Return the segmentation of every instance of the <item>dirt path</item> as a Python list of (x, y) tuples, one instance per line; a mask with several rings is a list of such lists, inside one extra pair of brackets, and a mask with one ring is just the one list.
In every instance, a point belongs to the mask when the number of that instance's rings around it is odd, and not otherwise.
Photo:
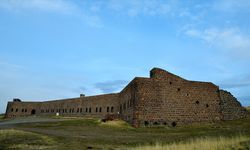
[(15, 126), (19, 125), (17, 124), (30, 123), (45, 122), (54, 122), (63, 121), (67, 119), (59, 119), (51, 118), (47, 118), (32, 116), (30, 117), (17, 118), (13, 119), (5, 120), (0, 121), (0, 129), (3, 128), (9, 128)]

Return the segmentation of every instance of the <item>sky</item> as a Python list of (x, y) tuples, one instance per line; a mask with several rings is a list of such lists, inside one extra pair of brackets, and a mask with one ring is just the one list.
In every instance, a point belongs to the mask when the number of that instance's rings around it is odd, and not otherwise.
[(204, 81), (209, 81), (230, 92), (245, 106), (250, 106), (250, 4), (249, 0), (210, 0), (204, 1), (194, 0), (94, 0), (0, 0), (0, 114), (5, 112), (7, 101), (12, 101), (13, 98), (36, 101), (76, 97), (81, 93), (91, 95), (118, 92), (136, 76), (149, 77), (149, 71), (154, 67), (162, 68), (189, 80)]

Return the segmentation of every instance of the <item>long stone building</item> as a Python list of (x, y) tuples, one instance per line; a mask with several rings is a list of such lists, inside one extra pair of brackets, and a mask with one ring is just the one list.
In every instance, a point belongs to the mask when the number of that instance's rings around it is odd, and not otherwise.
[(246, 109), (242, 107), (235, 97), (226, 91), (219, 89), (219, 87), (210, 82), (189, 81), (171, 73), (159, 68), (153, 68), (150, 72), (150, 77), (136, 77), (119, 93), (108, 94), (93, 96), (87, 96), (81, 95), (80, 97), (76, 98), (48, 101), (38, 102), (24, 102), (18, 99), (14, 99), (12, 102), (8, 102), (6, 110), (6, 117), (10, 118), (15, 117), (28, 116), (32, 115), (41, 116), (49, 116), (58, 114), (61, 116), (75, 116), (99, 118), (104, 118), (110, 115), (112, 115), (124, 120), (136, 127), (161, 125), (176, 126), (198, 122), (212, 122), (224, 120), (232, 120), (246, 117), (247, 113)]

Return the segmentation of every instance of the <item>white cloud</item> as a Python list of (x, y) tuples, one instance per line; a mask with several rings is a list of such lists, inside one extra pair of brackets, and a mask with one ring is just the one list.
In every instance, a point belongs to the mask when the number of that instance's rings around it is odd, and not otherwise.
[(205, 42), (211, 46), (214, 46), (222, 50), (224, 50), (224, 52), (228, 52), (232, 54), (241, 58), (249, 58), (250, 56), (250, 37), (244, 34), (237, 28), (229, 28), (225, 29), (209, 28), (210, 29), (201, 30), (193, 29), (189, 29), (185, 31), (185, 34), (188, 36), (199, 39)]
[(245, 11), (249, 11), (250, 3), (250, 1), (248, 0), (218, 0), (214, 2), (213, 7), (215, 10), (227, 12), (232, 12)]
[(153, 16), (158, 15), (162, 15), (169, 14), (173, 12), (173, 9), (176, 5), (177, 1), (168, 1), (150, 0), (129, 0), (125, 1), (121, 0), (110, 0), (108, 4), (108, 8), (114, 11), (121, 13), (125, 13), (130, 16), (145, 15)]
[(128, 82), (129, 81), (121, 80), (115, 80), (113, 81), (103, 82), (99, 82), (95, 84), (95, 88), (99, 89), (104, 93), (118, 92), (125, 87), (125, 86)]
[(28, 10), (32, 9), (37, 10), (51, 12), (51, 11), (56, 12), (65, 13), (69, 13), (75, 10), (76, 8), (76, 6), (74, 4), (67, 1), (61, 0), (4, 0), (0, 2), (0, 7), (13, 11), (19, 11)]
[[(41, 12), (52, 13), (56, 13), (65, 15), (65, 14), (79, 17), (84, 23), (92, 27), (102, 27), (100, 18), (96, 15), (92, 14), (89, 12), (84, 9), (86, 8), (81, 8), (80, 5), (75, 4), (71, 1), (63, 0), (3, 0), (1, 1), (0, 2), (0, 8), (14, 12), (18, 13), (21, 12), (28, 12), (33, 11), (31, 12), (36, 12), (40, 11)], [(96, 8), (90, 8), (93, 9), (98, 9)]]
[(232, 88), (237, 88), (250, 87), (250, 75), (246, 75), (248, 76), (238, 76), (224, 80), (220, 83), (220, 86), (223, 88), (229, 89)]

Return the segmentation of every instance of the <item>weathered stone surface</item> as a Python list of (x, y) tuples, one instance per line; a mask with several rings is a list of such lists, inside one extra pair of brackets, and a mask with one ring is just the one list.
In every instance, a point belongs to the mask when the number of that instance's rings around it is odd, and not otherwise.
[(221, 105), (221, 109), (223, 116), (223, 120), (233, 120), (242, 118), (246, 117), (247, 113), (247, 110), (243, 107), (241, 105), (237, 100), (231, 93), (224, 90), (220, 90)]
[(233, 96), (228, 92), (219, 89), (219, 87), (210, 82), (204, 82), (190, 81), (158, 68), (153, 68), (150, 72), (150, 78), (136, 77), (119, 93), (94, 96), (81, 96), (77, 98), (39, 102), (26, 102), (18, 101), (8, 102), (6, 113), (6, 117), (16, 117), (34, 115), (45, 116), (58, 114), (62, 116), (80, 116), (102, 118), (109, 115), (116, 116), (130, 123), (136, 127), (143, 126), (152, 126), (161, 125), (176, 126), (198, 122), (211, 122), (223, 120), (231, 120), (246, 117), (247, 112)]

